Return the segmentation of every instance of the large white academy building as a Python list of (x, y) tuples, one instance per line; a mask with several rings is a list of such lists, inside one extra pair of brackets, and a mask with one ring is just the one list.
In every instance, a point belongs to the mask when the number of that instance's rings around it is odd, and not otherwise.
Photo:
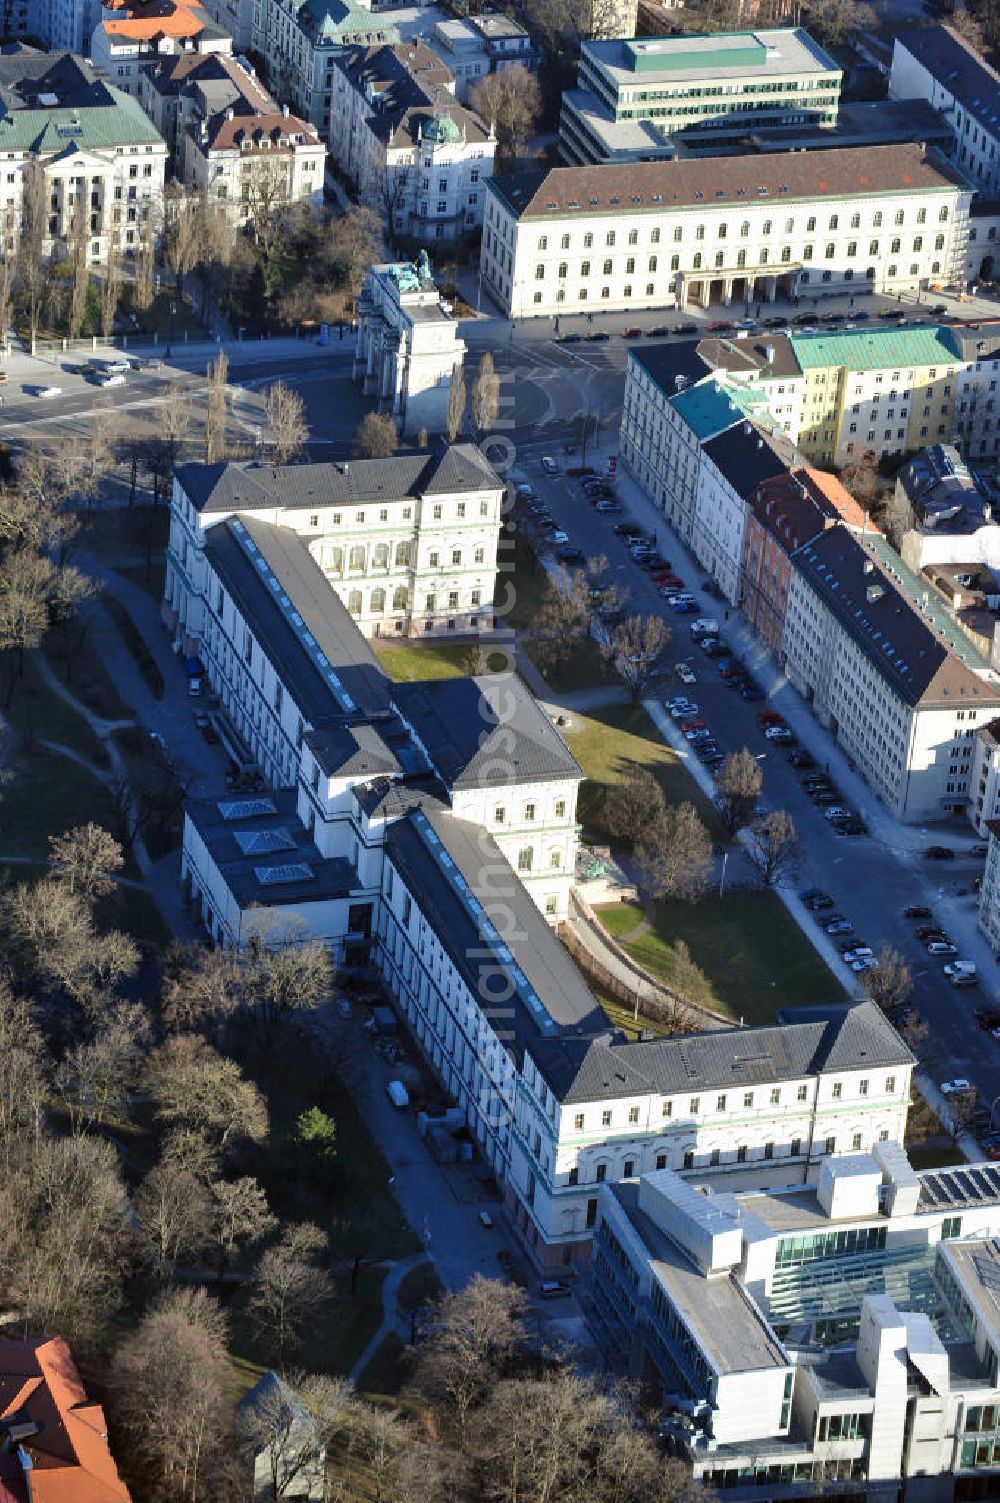
[(460, 446), (439, 457), (418, 456), (425, 469), (414, 480), (408, 457), (354, 464), (346, 477), (313, 465), (278, 473), (285, 506), (264, 503), (275, 472), (241, 466), (180, 468), (175, 481), (164, 615), (183, 652), (200, 654), (209, 684), (223, 706), (226, 744), (256, 761), (268, 786), (259, 796), (200, 799), (187, 806), (182, 861), (184, 888), (214, 942), (230, 946), (290, 932), (323, 936), (337, 960), (375, 966), (501, 1187), (514, 1221), (541, 1264), (586, 1258), (602, 1182), (661, 1167), (706, 1174), (729, 1186), (800, 1183), (817, 1177), (826, 1158), (903, 1136), (914, 1059), (878, 1010), (869, 1003), (795, 1009), (774, 1026), (631, 1042), (613, 1029), (552, 928), (567, 915), (577, 853), (579, 766), (551, 721), (514, 673), (422, 683), (392, 684), (320, 563), (331, 508), (368, 510), (389, 494), (453, 508), (479, 497), (498, 504), (498, 484), (475, 452)]
[(843, 293), (851, 288), (893, 293), (964, 281), (972, 185), (936, 151), (911, 144), (693, 160), (556, 168), (493, 179), (488, 183), (481, 256), (482, 285), (506, 315), (514, 318), (591, 311), (628, 311), (643, 307), (689, 307)]

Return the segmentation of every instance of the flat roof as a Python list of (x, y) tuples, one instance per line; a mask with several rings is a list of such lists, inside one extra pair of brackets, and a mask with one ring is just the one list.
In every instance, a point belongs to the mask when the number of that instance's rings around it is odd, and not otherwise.
[(670, 1301), (690, 1329), (708, 1360), (721, 1375), (771, 1368), (787, 1368), (793, 1365), (758, 1307), (733, 1273), (704, 1275), (677, 1246), (638, 1205), (639, 1187), (637, 1180), (612, 1184), (610, 1190), (648, 1251), (650, 1276), (664, 1286)]
[(843, 70), (803, 28), (779, 28), (703, 35), (647, 37), (583, 42), (583, 64), (592, 63), (616, 83), (649, 85), (658, 81), (680, 83), (704, 79), (723, 80), (746, 76), (772, 78), (799, 75), (832, 74), (839, 78)]
[(844, 148), (812, 152), (790, 151), (763, 156), (732, 156), (698, 160), (681, 160), (558, 167), (521, 172), (488, 180), (487, 187), (520, 219), (545, 219), (553, 217), (664, 213), (685, 210), (731, 209), (735, 205), (872, 198), (934, 191), (947, 192), (957, 187), (972, 191), (967, 178), (935, 149), (913, 144), (874, 146), (862, 152)]
[(953, 1264), (954, 1269), (972, 1295), (976, 1316), (996, 1342), (1000, 1344), (1000, 1247), (996, 1238), (971, 1239), (949, 1240), (943, 1244), (942, 1255)]
[(350, 896), (360, 888), (359, 879), (350, 862), (342, 858), (323, 858), (302, 825), (297, 813), (297, 796), (294, 790), (278, 790), (259, 795), (192, 800), (185, 804), (185, 813), (198, 832), (240, 910), (314, 903)]

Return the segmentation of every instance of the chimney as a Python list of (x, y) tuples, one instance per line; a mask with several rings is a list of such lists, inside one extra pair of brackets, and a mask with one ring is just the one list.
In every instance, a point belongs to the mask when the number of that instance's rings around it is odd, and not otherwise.
[(743, 431), (745, 435), (749, 436), (752, 431), (751, 426), (749, 422), (744, 422), (743, 427)]
[(862, 567), (865, 574), (871, 574), (874, 570), (874, 564), (872, 560), (868, 558), (866, 558), (863, 563)]
[(232, 121), (234, 117), (234, 110), (232, 106), (227, 106), (225, 113), (225, 117), (227, 121)]
[(282, 105), (281, 109), (281, 113), (283, 118), (288, 118), (290, 113), (289, 107), (287, 103)]
[(774, 360), (775, 352), (775, 346), (769, 343), (764, 346), (764, 353), (767, 364), (772, 365)]

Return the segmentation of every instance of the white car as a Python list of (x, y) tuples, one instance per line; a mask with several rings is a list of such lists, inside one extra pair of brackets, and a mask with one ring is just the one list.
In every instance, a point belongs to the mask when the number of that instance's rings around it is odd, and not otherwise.
[(559, 467), (556, 461), (550, 456), (543, 456), (541, 460), (541, 465), (544, 472), (548, 475), (555, 475), (559, 474)]
[(132, 367), (131, 362), (127, 359), (121, 358), (108, 364), (105, 368), (107, 374), (126, 374), (131, 371)]
[(61, 387), (53, 385), (39, 389), (37, 396), (43, 399), (55, 398), (61, 395)]
[(968, 1079), (962, 1078), (957, 1078), (943, 1083), (940, 1087), (941, 1093), (945, 1096), (960, 1095), (970, 1092), (973, 1088), (971, 1083)]
[(100, 383), (101, 387), (106, 389), (126, 385), (126, 378), (123, 373), (117, 372), (105, 376)]
[(835, 805), (827, 808), (824, 812), (826, 819), (830, 821), (850, 818), (850, 811), (841, 806)]
[(977, 967), (975, 963), (963, 960), (957, 960), (944, 965), (943, 972), (946, 976), (951, 977), (966, 975), (975, 976)]
[(952, 956), (957, 954), (957, 947), (952, 943), (945, 941), (931, 941), (926, 947), (929, 954), (936, 956)]
[(676, 664), (675, 671), (676, 677), (682, 682), (686, 684), (692, 684), (697, 682), (697, 677), (694, 671), (685, 663)]
[(569, 541), (568, 534), (563, 530), (558, 528), (548, 534), (547, 542), (554, 544), (563, 544)]
[(874, 956), (862, 956), (850, 963), (851, 970), (855, 973), (862, 973), (868, 971), (874, 967), (876, 963)]

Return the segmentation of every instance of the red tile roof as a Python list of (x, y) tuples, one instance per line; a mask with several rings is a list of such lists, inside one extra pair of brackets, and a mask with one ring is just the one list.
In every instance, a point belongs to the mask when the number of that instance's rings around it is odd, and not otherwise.
[[(0, 1342), (0, 1418), (23, 1410), (43, 1427), (40, 1432), (23, 1443), (32, 1461), (32, 1491), (34, 1503), (131, 1503), (129, 1492), (120, 1477), (107, 1443), (107, 1426), (102, 1406), (88, 1399), (68, 1346), (61, 1338)], [(0, 1503), (26, 1503), (20, 1467), (15, 1456), (0, 1457)]]
[(266, 141), (269, 149), (275, 147), (283, 137), (290, 139), (299, 135), (304, 136), (306, 144), (319, 144), (318, 132), (314, 126), (291, 114), (286, 115), (279, 111), (270, 113), (236, 114), (230, 119), (223, 115), (210, 124), (206, 145), (208, 149), (219, 150), (241, 149), (244, 142), (249, 141), (255, 149), (263, 149)]

